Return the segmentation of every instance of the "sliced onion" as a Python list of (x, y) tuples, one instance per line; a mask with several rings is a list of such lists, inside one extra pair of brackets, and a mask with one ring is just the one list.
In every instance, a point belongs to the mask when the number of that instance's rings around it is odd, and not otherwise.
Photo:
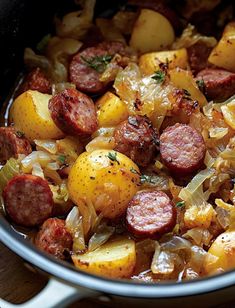
[(218, 140), (224, 137), (228, 132), (228, 128), (226, 127), (227, 128), (223, 127), (214, 127), (209, 129), (209, 134), (210, 138), (214, 138), (214, 139)]
[(114, 149), (115, 145), (115, 141), (113, 137), (111, 137), (97, 136), (89, 142), (86, 146), (86, 151), (90, 153), (96, 150), (102, 149), (106, 149), (110, 150)]
[(211, 168), (213, 165), (215, 161), (215, 158), (212, 157), (208, 151), (206, 151), (206, 154), (204, 160), (204, 164), (205, 164), (207, 168)]
[(203, 183), (206, 179), (210, 178), (215, 172), (215, 170), (213, 169), (207, 169), (200, 171), (189, 183), (186, 187), (181, 190), (179, 196), (182, 200), (187, 201)]
[(208, 246), (213, 236), (212, 235), (207, 229), (203, 228), (196, 227), (189, 230), (182, 236), (187, 239), (192, 239), (196, 245), (201, 246), (205, 245)]
[(172, 239), (162, 244), (161, 243), (161, 248), (165, 250), (167, 250), (171, 252), (176, 252), (180, 250), (189, 250), (191, 249), (191, 245), (190, 241), (187, 240), (181, 237), (177, 236), (173, 236)]
[(2, 168), (1, 167), (0, 174), (0, 191), (2, 191), (9, 180), (15, 176), (15, 175), (19, 174), (20, 170), (20, 168), (19, 164), (17, 160), (13, 158), (10, 158)]
[(230, 216), (228, 211), (222, 208), (217, 206), (215, 210), (217, 214), (217, 219), (222, 228), (225, 230), (229, 227), (230, 220)]
[(79, 253), (83, 252), (86, 248), (84, 236), (83, 231), (82, 217), (79, 215), (79, 211), (77, 207), (75, 206), (70, 212), (67, 217), (66, 220), (66, 227), (71, 234), (72, 234), (73, 240), (73, 252), (75, 253)]
[(97, 227), (95, 232), (90, 239), (88, 243), (88, 250), (91, 251), (92, 251), (103, 245), (103, 244), (107, 242), (110, 237), (111, 237), (115, 230), (115, 228), (111, 226), (109, 226), (105, 223), (102, 223)]
[(49, 140), (35, 139), (34, 142), (36, 145), (36, 147), (38, 151), (43, 150), (45, 150), (51, 154), (56, 154), (57, 150), (56, 142), (55, 140), (47, 139)]
[(22, 167), (22, 171), (25, 173), (30, 173), (35, 163), (38, 163), (42, 166), (40, 167), (45, 167), (48, 163), (52, 161), (52, 160), (51, 156), (47, 153), (42, 151), (33, 151), (33, 152), (24, 158), (21, 162)]
[(40, 164), (37, 162), (33, 164), (32, 167), (32, 175), (37, 176), (43, 178), (44, 178), (44, 176), (43, 169), (42, 169)]

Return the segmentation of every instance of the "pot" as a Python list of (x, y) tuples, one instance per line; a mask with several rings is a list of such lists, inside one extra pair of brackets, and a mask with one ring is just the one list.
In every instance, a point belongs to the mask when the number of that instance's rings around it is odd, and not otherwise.
[[(16, 307), (64, 307), (76, 299), (87, 297), (97, 297), (104, 303), (112, 303), (112, 307), (123, 305), (127, 305), (131, 307), (153, 306), (166, 307), (186, 307), (190, 305), (190, 307), (212, 307), (219, 304), (235, 300), (235, 270), (212, 277), (192, 281), (177, 283), (146, 284), (123, 280), (114, 280), (103, 278), (79, 271), (72, 265), (49, 256), (40, 251), (31, 243), (13, 229), (3, 214), (0, 214), (0, 239), (4, 244), (30, 264), (50, 277), (49, 283), (41, 293), (27, 303)], [(0, 65), (1, 69), (0, 76), (1, 91), (0, 95), (1, 103), (5, 100), (22, 68), (23, 50), (24, 46), (33, 46), (51, 27), (51, 21), (55, 10), (65, 12), (64, 8), (73, 9), (73, 1), (54, 1), (6, 0), (1, 0), (0, 7), (0, 38), (3, 43), (1, 50)], [(120, 4), (120, 1), (98, 1), (97, 11), (101, 12), (105, 9), (106, 13), (111, 11)], [(0, 308), (7, 308), (15, 306), (0, 299)]]

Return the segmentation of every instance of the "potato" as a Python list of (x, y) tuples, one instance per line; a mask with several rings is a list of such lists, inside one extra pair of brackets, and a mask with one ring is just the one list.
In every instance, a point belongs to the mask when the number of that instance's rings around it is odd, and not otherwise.
[(226, 231), (218, 236), (211, 246), (208, 252), (211, 254), (206, 257), (204, 266), (205, 270), (208, 274), (210, 274), (231, 269), (235, 267), (235, 231)]
[(129, 202), (138, 190), (139, 176), (136, 172), (140, 172), (138, 168), (131, 159), (120, 153), (112, 150), (96, 150), (90, 153), (85, 152), (80, 155), (76, 161), (69, 174), (68, 181), (68, 188), (70, 196), (74, 203), (79, 206), (80, 200), (88, 198), (93, 204), (97, 212), (102, 212), (103, 216), (109, 218), (115, 218), (123, 214), (125, 211)]
[(234, 59), (235, 49), (235, 22), (230, 22), (225, 28), (222, 37), (218, 43), (214, 48), (211, 53), (208, 59), (209, 62), (219, 67), (226, 69), (230, 71), (235, 72), (235, 63)]
[(191, 72), (189, 71), (178, 68), (174, 68), (176, 69), (169, 70), (170, 79), (173, 84), (175, 87), (187, 90), (190, 94), (190, 98), (193, 100), (197, 100), (200, 106), (201, 107), (207, 104), (207, 100), (203, 94), (199, 89), (195, 81)]
[(116, 95), (110, 92), (106, 92), (96, 103), (98, 122), (98, 127), (108, 127), (115, 126), (128, 118), (128, 110), (126, 104), (119, 99)]
[(232, 100), (231, 102), (223, 106), (221, 106), (221, 110), (225, 121), (232, 129), (235, 129), (235, 100)]
[(23, 132), (28, 139), (32, 141), (35, 139), (57, 139), (62, 138), (64, 134), (60, 130), (54, 123), (52, 119), (48, 108), (48, 104), (49, 100), (52, 96), (47, 94), (43, 94), (37, 91), (30, 90), (25, 92), (16, 98), (13, 103), (11, 107), (9, 116), (10, 122), (14, 123), (16, 129)]
[(130, 46), (136, 50), (136, 51), (141, 53), (145, 53), (153, 51), (163, 50), (170, 46), (174, 41), (175, 37), (173, 28), (169, 21), (162, 15), (155, 11), (147, 9), (142, 9), (133, 29), (130, 41)]
[(148, 53), (141, 56), (139, 60), (139, 66), (141, 71), (143, 75), (151, 75), (156, 71), (160, 69), (159, 64), (162, 63), (169, 63), (169, 69), (172, 69), (178, 67), (185, 69), (187, 68), (188, 64), (188, 58), (187, 51), (185, 48), (181, 48), (183, 49), (168, 51), (164, 51)]
[(94, 251), (88, 252), (82, 255), (73, 255), (72, 258), (75, 265), (79, 269), (90, 273), (107, 277), (112, 278), (125, 278), (129, 277), (132, 273), (136, 262), (136, 258), (135, 243), (133, 240), (126, 238), (120, 238), (109, 241)]

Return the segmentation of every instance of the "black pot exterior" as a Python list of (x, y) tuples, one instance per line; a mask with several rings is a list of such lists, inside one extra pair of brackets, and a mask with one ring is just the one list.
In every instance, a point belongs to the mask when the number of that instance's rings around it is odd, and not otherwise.
[[(72, 266), (64, 262), (55, 259), (40, 252), (30, 243), (14, 231), (6, 220), (4, 216), (0, 214), (0, 239), (7, 246), (27, 261), (47, 273), (75, 286), (81, 286), (109, 294), (113, 298), (112, 305), (114, 307), (118, 306), (125, 301), (125, 305), (132, 307), (152, 306), (167, 307), (179, 306), (184, 307), (210, 307), (230, 301), (235, 300), (235, 270), (218, 276), (192, 282), (161, 284), (144, 284), (125, 281), (114, 281), (94, 276), (78, 271)], [(23, 50), (25, 46), (34, 46), (42, 36), (46, 34), (52, 25), (53, 13), (59, 9), (63, 10), (65, 1), (70, 10), (73, 6), (73, 1), (52, 0), (48, 1), (43, 0), (39, 1), (25, 0), (1, 0), (0, 5), (0, 38), (1, 42), (0, 73), (0, 102), (2, 103), (22, 68), (23, 56)], [(108, 6), (118, 6), (121, 1), (101, 1), (98, 10), (101, 11)]]

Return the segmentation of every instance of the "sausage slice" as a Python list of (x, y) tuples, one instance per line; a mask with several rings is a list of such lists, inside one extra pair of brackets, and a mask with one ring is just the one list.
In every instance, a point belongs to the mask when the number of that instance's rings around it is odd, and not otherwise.
[(141, 116), (130, 116), (128, 119), (117, 126), (114, 132), (115, 146), (114, 150), (122, 153), (131, 158), (134, 162), (140, 166), (147, 166), (152, 160), (159, 149), (159, 139), (157, 131), (152, 127), (151, 122), (147, 117)]
[(52, 97), (52, 98), (49, 102), (49, 108), (52, 118), (55, 123), (64, 133), (72, 135), (77, 135), (86, 136), (92, 134), (97, 128), (97, 117), (95, 107), (93, 102), (91, 98), (75, 89), (69, 88)]
[(173, 126), (171, 126), (164, 130), (160, 137), (160, 150), (161, 158), (163, 162), (169, 169), (171, 171), (180, 175), (188, 174), (193, 172), (199, 169), (203, 164), (204, 159), (206, 151), (205, 143), (200, 133), (188, 125), (178, 123)]
[(206, 97), (210, 100), (225, 100), (234, 94), (235, 94), (235, 73), (230, 72), (222, 69), (208, 69), (210, 68), (202, 70), (198, 73), (196, 79), (198, 80), (202, 80), (204, 81), (205, 93)]
[(69, 69), (71, 82), (75, 84), (78, 90), (91, 94), (97, 94), (101, 93), (105, 90), (107, 85), (99, 80), (103, 71), (104, 71), (106, 66), (111, 60), (113, 56), (117, 53), (121, 55), (125, 53), (125, 49), (124, 45), (120, 42), (105, 42), (101, 43), (94, 47), (90, 47), (76, 54), (71, 61)]
[(4, 204), (6, 211), (13, 221), (19, 225), (28, 227), (33, 226), (39, 225), (51, 216), (53, 208), (53, 202), (52, 193), (49, 186), (47, 181), (37, 176), (27, 174), (22, 175), (18, 175), (12, 178), (5, 187), (3, 192), (3, 196)]
[(0, 127), (0, 161), (1, 163), (5, 163), (6, 161), (12, 157), (17, 158), (19, 154), (23, 154), (27, 155), (31, 153), (32, 149), (29, 141), (23, 136), (22, 132), (20, 132), (16, 131), (13, 127)]
[(65, 226), (65, 221), (61, 219), (55, 218), (48, 218), (43, 224), (40, 229), (35, 239), (35, 243), (38, 248), (48, 253), (53, 255), (57, 258), (62, 259), (66, 259), (69, 255), (72, 248), (72, 243), (73, 243), (71, 234), (67, 230)]
[(17, 95), (19, 95), (24, 92), (28, 90), (33, 90), (38, 91), (42, 93), (51, 94), (51, 82), (40, 68), (35, 68), (27, 75), (23, 83), (20, 87), (18, 92)]
[(129, 203), (126, 216), (127, 226), (130, 232), (137, 236), (155, 238), (153, 237), (159, 236), (172, 230), (176, 222), (176, 213), (175, 209), (168, 196), (164, 192), (155, 190), (149, 191), (147, 190), (138, 192)]

